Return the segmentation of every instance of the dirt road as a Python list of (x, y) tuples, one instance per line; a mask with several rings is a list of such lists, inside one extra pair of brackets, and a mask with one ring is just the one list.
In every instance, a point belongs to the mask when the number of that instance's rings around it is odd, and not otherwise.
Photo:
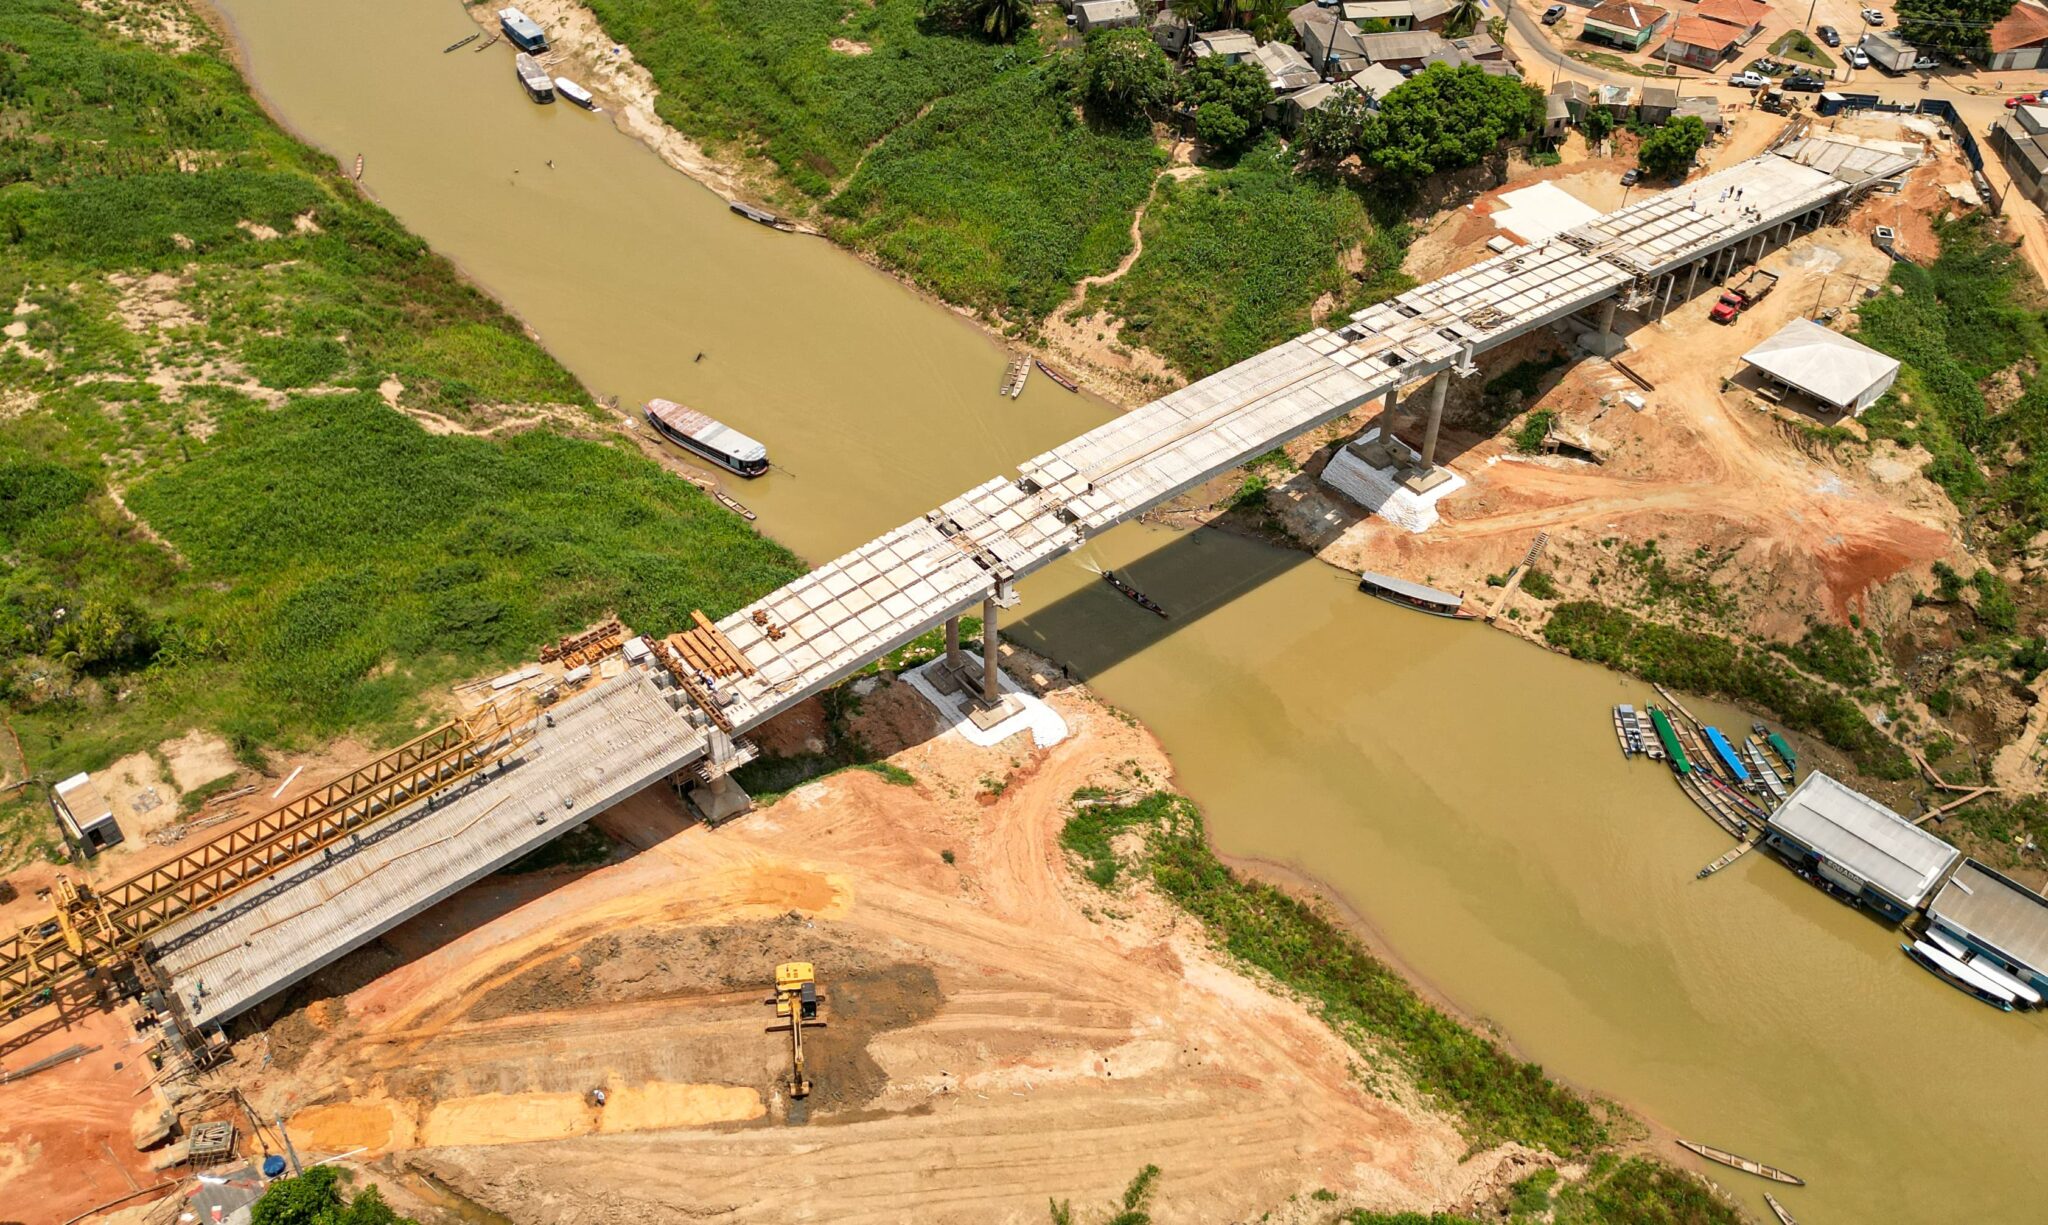
[[(1048, 1196), (1106, 1203), (1148, 1162), (1162, 1167), (1159, 1221), (1250, 1219), (1324, 1187), (1361, 1207), (1441, 1209), (1462, 1203), (1521, 1165), (1518, 1149), (1472, 1156), (1454, 1127), (1417, 1105), (1392, 1068), (1369, 1068), (1298, 1004), (1275, 997), (1219, 959), (1178, 911), (1140, 893), (1107, 894), (1073, 876), (1055, 839), (1078, 787), (1143, 790), (1170, 770), (1151, 738), (1074, 688), (1050, 696), (1076, 734), (1048, 751), (1017, 740), (987, 751), (931, 732), (932, 713), (906, 685), (885, 686), (866, 698), (859, 729), (916, 779), (904, 787), (862, 770), (835, 775), (715, 833), (688, 824), (660, 792), (645, 793), (600, 818), (636, 855), (594, 871), (547, 878), (497, 878), (429, 912), (344, 966), (243, 1051), (258, 1109), (286, 1112), (300, 1147), (418, 1167), (519, 1221), (635, 1221), (714, 1213), (726, 1221), (1043, 1221)], [(816, 962), (831, 1021), (810, 1040), (817, 1091), (801, 1104), (786, 1097), (786, 1037), (765, 1032), (764, 989), (778, 960)], [(586, 1095), (602, 1085), (610, 1099), (601, 1110)]]

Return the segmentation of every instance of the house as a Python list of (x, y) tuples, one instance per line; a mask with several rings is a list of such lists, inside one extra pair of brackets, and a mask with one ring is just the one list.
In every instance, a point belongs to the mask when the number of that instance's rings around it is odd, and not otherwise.
[(1746, 44), (1760, 33), (1772, 14), (1771, 6), (1763, 0), (1701, 0), (1695, 11), (1700, 16), (1731, 26), (1738, 31), (1738, 44)]
[(1489, 35), (1484, 33), (1476, 33), (1471, 35), (1449, 40), (1450, 45), (1462, 53), (1469, 62), (1478, 63), (1503, 60), (1506, 56), (1506, 50)]
[[(1284, 131), (1290, 134), (1296, 133), (1308, 115), (1325, 107), (1345, 92), (1362, 93), (1362, 89), (1353, 81), (1321, 82), (1290, 94), (1278, 101), (1278, 120)], [(1373, 101), (1367, 96), (1368, 106)]]
[(1638, 116), (1644, 123), (1660, 125), (1673, 118), (1679, 101), (1677, 88), (1664, 86), (1644, 85), (1638, 104)]
[(1635, 99), (1633, 87), (1619, 84), (1603, 84), (1594, 88), (1591, 98), (1592, 103), (1607, 111), (1618, 120), (1625, 120), (1633, 107)]
[(1399, 70), (1420, 68), (1427, 57), (1448, 49), (1448, 44), (1437, 34), (1426, 31), (1394, 32), (1360, 35), (1358, 40), (1367, 57), (1372, 63)]
[(2033, 69), (2048, 64), (2048, 8), (2032, 0), (2019, 0), (2005, 17), (1989, 30), (1989, 66), (1992, 70)]
[(1806, 776), (1767, 821), (1763, 844), (1821, 883), (1896, 923), (1903, 921), (1929, 897), (1960, 854), (1953, 846), (1918, 827), (1876, 801), (1817, 771)]
[(52, 791), (53, 806), (67, 840), (90, 855), (123, 841), (123, 834), (110, 807), (87, 773), (79, 773), (57, 784)]
[(1547, 140), (1562, 140), (1574, 122), (1572, 110), (1565, 97), (1555, 92), (1546, 96), (1545, 104), (1546, 108), (1543, 135)]
[(1364, 91), (1375, 103), (1403, 84), (1406, 79), (1400, 72), (1382, 65), (1368, 65), (1349, 78), (1350, 83)]
[(1169, 57), (1178, 59), (1186, 50), (1196, 33), (1194, 23), (1169, 8), (1163, 8), (1154, 16), (1149, 28), (1156, 45)]
[[(1295, 27), (1307, 59), (1326, 77), (1336, 79), (1349, 78), (1371, 64), (1354, 27), (1323, 12), (1313, 3), (1295, 11), (1297, 18)], [(1312, 11), (1305, 17), (1301, 16), (1303, 9)]]
[(1670, 13), (1663, 8), (1630, 0), (1611, 0), (1589, 11), (1585, 16), (1580, 37), (1589, 41), (1600, 42), (1629, 51), (1640, 51), (1670, 21)]
[(1727, 124), (1717, 100), (1710, 97), (1693, 97), (1679, 99), (1674, 117), (1697, 117), (1713, 132), (1721, 133), (1726, 131)]
[[(2017, 114), (2004, 116), (1993, 123), (1989, 131), (1991, 145), (2000, 155), (2009, 173), (2012, 185), (2021, 195), (2037, 204), (2048, 202), (2048, 134), (2030, 129), (2025, 111), (2045, 109), (2037, 107), (2022, 107)], [(2037, 124), (2048, 119), (2048, 115), (2034, 119)]]
[(1475, 66), (1478, 62), (1465, 55), (1458, 47), (1447, 44), (1441, 50), (1435, 51), (1424, 57), (1420, 66), (1425, 69), (1434, 65), (1440, 65), (1454, 69), (1467, 66)]
[(1984, 969), (1987, 958), (2000, 973), (2018, 980), (2037, 995), (2048, 994), (2048, 899), (1974, 859), (1967, 857), (1928, 907), (1931, 935), (1945, 935), (1966, 949), (1970, 964)]
[(1590, 92), (1584, 84), (1574, 80), (1558, 80), (1551, 86), (1549, 97), (1563, 99), (1573, 125), (1581, 122), (1591, 98)]
[(1348, 22), (1376, 21), (1385, 23), (1391, 32), (1404, 32), (1414, 30), (1440, 31), (1454, 8), (1450, 0), (1348, 0), (1340, 5), (1342, 16)]
[(1799, 390), (1839, 411), (1856, 417), (1890, 389), (1900, 370), (1901, 362), (1808, 319), (1796, 318), (1743, 356), (1742, 360), (1774, 382)]
[(1143, 22), (1136, 0), (1080, 0), (1073, 8), (1075, 29), (1084, 34), (1092, 30), (1141, 26)]
[(1190, 46), (1193, 57), (1199, 59), (1215, 57), (1234, 63), (1243, 61), (1258, 49), (1258, 40), (1248, 32), (1233, 29), (1216, 31), (1197, 35), (1192, 39)]
[(1270, 87), (1276, 94), (1291, 92), (1316, 84), (1322, 79), (1316, 69), (1301, 51), (1289, 44), (1274, 42), (1258, 46), (1248, 59), (1265, 73)]
[(1662, 60), (1711, 70), (1735, 55), (1741, 41), (1741, 31), (1736, 27), (1697, 13), (1683, 15), (1673, 24), (1670, 35), (1656, 57)]

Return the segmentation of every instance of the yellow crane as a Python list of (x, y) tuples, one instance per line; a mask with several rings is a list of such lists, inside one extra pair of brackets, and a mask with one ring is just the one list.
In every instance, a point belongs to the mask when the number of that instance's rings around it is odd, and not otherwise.
[(791, 962), (778, 965), (775, 972), (774, 995), (764, 1002), (775, 1006), (777, 1021), (767, 1028), (771, 1031), (787, 1028), (790, 1035), (792, 1069), (789, 1091), (792, 1098), (804, 1098), (810, 1093), (811, 1083), (807, 1074), (802, 1034), (804, 1027), (822, 1027), (827, 1023), (821, 1014), (821, 999), (816, 986), (813, 964), (806, 962)]

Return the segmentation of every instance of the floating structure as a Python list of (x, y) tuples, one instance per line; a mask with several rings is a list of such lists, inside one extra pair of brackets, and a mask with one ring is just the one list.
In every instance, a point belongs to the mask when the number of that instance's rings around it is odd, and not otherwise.
[(662, 436), (701, 457), (740, 476), (751, 478), (764, 474), (769, 468), (766, 447), (754, 439), (700, 412), (670, 400), (658, 398), (647, 402), (643, 410), (647, 419)]
[(506, 38), (521, 51), (531, 54), (540, 54), (549, 50), (549, 43), (542, 28), (516, 7), (508, 7), (497, 11), (500, 28)]
[(601, 111), (592, 94), (578, 83), (568, 78), (558, 76), (553, 78), (553, 84), (557, 93), (579, 107), (595, 112)]
[(1476, 615), (1464, 609), (1464, 596), (1400, 578), (1364, 570), (1360, 575), (1359, 590), (1391, 603), (1442, 617), (1458, 619), (1471, 619)]
[(1817, 884), (1898, 924), (1924, 903), (1960, 855), (1953, 846), (1918, 827), (1875, 800), (1817, 771), (1808, 774), (1769, 818), (1764, 838), (1766, 845)]
[(1928, 938), (1967, 966), (1984, 975), (2013, 996), (2015, 1005), (2037, 1009), (2048, 995), (2048, 899), (1973, 858), (1966, 858), (1928, 905)]
[(516, 54), (514, 62), (515, 72), (522, 86), (535, 103), (552, 103), (555, 99), (553, 80), (536, 59), (524, 52)]
[(1900, 947), (1909, 957), (1938, 978), (1968, 995), (2003, 1011), (2014, 1011), (2016, 1000), (2013, 993), (1934, 942), (1924, 939), (1902, 943)]
[(1804, 1180), (1785, 1171), (1730, 1152), (1689, 1140), (1679, 1139), (1677, 1143), (1682, 1147), (1714, 1162), (1764, 1178), (1791, 1185), (1805, 1186)]

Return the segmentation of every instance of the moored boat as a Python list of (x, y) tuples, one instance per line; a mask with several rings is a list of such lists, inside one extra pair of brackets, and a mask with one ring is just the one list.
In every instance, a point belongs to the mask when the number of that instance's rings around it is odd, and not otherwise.
[(999, 395), (1014, 399), (1020, 396), (1028, 378), (1032, 363), (1028, 357), (1020, 356), (1012, 359), (1008, 366), (1004, 382), (999, 389)]
[(1112, 571), (1102, 571), (1102, 579), (1116, 590), (1141, 607), (1162, 618), (1170, 616), (1165, 609), (1129, 583), (1120, 578)]
[(2014, 994), (1976, 971), (1966, 963), (1926, 940), (1916, 940), (1909, 944), (1901, 944), (1901, 948), (1910, 958), (1946, 983), (1975, 998), (2002, 1011), (2014, 1011)]
[(1078, 392), (1077, 381), (1040, 359), (1034, 359), (1034, 363), (1041, 372), (1050, 380), (1068, 392)]
[(1392, 603), (1446, 618), (1471, 619), (1476, 615), (1464, 608), (1463, 596), (1395, 577), (1362, 570), (1359, 582), (1359, 590)]
[(1770, 1192), (1764, 1192), (1764, 1198), (1768, 1206), (1781, 1225), (1798, 1225), (1796, 1220)]
[(521, 51), (515, 57), (514, 63), (516, 75), (533, 102), (545, 104), (555, 101), (555, 93), (552, 79), (533, 56)]
[(789, 223), (772, 212), (744, 202), (735, 200), (728, 203), (730, 211), (751, 221), (780, 230), (786, 230), (792, 228)]
[(750, 478), (764, 474), (770, 468), (765, 445), (702, 413), (670, 400), (657, 398), (647, 402), (643, 410), (647, 420), (665, 438), (709, 461), (738, 475)]
[(578, 83), (565, 77), (555, 77), (552, 82), (558, 94), (581, 108), (595, 112), (600, 110), (592, 94)]
[(450, 53), (473, 42), (481, 36), (481, 31), (469, 34), (444, 48), (444, 54)]
[(1792, 1185), (1805, 1185), (1805, 1181), (1780, 1169), (1710, 1146), (1683, 1139), (1677, 1139), (1678, 1144), (1704, 1158), (1757, 1176)]
[(1719, 729), (1712, 726), (1706, 726), (1702, 730), (1718, 764), (1728, 773), (1737, 784), (1746, 784), (1749, 780), (1749, 771)]
[(1644, 745), (1634, 708), (1628, 704), (1619, 704), (1614, 709), (1614, 721), (1618, 739), (1626, 759), (1644, 751)]
[(507, 39), (521, 51), (529, 53), (543, 53), (549, 50), (549, 43), (542, 28), (516, 7), (508, 7), (497, 11), (500, 27)]

